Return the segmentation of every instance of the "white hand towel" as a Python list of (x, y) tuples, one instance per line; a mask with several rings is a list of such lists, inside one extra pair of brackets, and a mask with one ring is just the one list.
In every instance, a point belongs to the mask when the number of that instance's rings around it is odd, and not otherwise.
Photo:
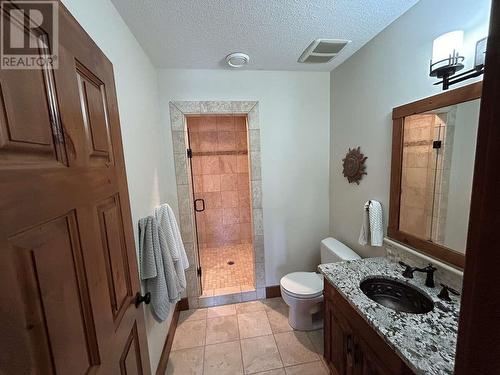
[(369, 207), (369, 214), (370, 230), (371, 246), (383, 246), (383, 238), (384, 234), (383, 229), (383, 218), (382, 207), (379, 201), (371, 200)]
[(369, 230), (370, 232), (369, 213), (369, 207), (370, 201), (367, 201), (364, 206), (363, 213), (363, 220), (361, 228), (359, 237), (358, 242), (361, 245), (367, 245), (369, 240), (370, 235)]

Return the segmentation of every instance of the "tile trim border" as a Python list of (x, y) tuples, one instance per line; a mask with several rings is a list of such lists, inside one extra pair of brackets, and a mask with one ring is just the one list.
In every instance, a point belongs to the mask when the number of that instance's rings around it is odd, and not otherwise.
[[(260, 138), (259, 101), (169, 101), (169, 107), (178, 202), (180, 228), (182, 237), (191, 266), (186, 272), (187, 285), (186, 294), (191, 308), (206, 307), (265, 298), (265, 259), (262, 196), (261, 149)], [(252, 230), (253, 234), (255, 291), (250, 291), (210, 297), (201, 297), (201, 293), (196, 272), (199, 263), (196, 239), (192, 197), (191, 180), (189, 176), (189, 160), (186, 154), (187, 136), (186, 115), (203, 115), (205, 114), (221, 114), (246, 115), (249, 141), (249, 161), (252, 209)]]

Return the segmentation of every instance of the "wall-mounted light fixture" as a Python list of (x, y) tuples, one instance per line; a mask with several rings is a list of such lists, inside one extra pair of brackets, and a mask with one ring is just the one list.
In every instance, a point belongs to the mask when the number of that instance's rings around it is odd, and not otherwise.
[(443, 90), (447, 90), (450, 86), (468, 79), (482, 75), (484, 71), (484, 56), (486, 49), (486, 38), (479, 40), (476, 44), (476, 51), (474, 68), (459, 74), (455, 75), (458, 71), (463, 70), (465, 57), (460, 54), (463, 48), (463, 31), (457, 30), (442, 35), (435, 39), (433, 43), (433, 49), (432, 58), (430, 62), (430, 76), (442, 79), (434, 85), (442, 84)]

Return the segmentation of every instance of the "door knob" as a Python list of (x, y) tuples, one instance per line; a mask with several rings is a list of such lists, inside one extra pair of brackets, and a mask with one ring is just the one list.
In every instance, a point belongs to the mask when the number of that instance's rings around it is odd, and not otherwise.
[(142, 303), (144, 302), (146, 305), (150, 303), (151, 301), (151, 296), (150, 292), (147, 292), (143, 297), (138, 291), (135, 297), (135, 304), (136, 308)]

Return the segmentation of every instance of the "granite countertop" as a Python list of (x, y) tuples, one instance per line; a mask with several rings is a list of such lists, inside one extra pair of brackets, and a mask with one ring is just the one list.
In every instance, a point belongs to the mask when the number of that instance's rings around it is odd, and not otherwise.
[[(415, 278), (407, 279), (402, 276), (402, 266), (385, 258), (368, 258), (364, 259), (330, 264), (322, 264), (318, 268), (326, 278), (347, 300), (416, 374), (453, 374), (460, 306), (459, 298), (451, 295), (452, 302), (443, 301), (437, 297), (441, 287), (429, 288), (425, 286), (425, 275), (415, 271)], [(359, 287), (360, 282), (370, 276), (384, 276), (406, 282), (419, 288), (426, 293), (434, 302), (435, 306), (431, 312), (424, 314), (413, 314), (394, 311), (375, 302), (365, 296)]]

